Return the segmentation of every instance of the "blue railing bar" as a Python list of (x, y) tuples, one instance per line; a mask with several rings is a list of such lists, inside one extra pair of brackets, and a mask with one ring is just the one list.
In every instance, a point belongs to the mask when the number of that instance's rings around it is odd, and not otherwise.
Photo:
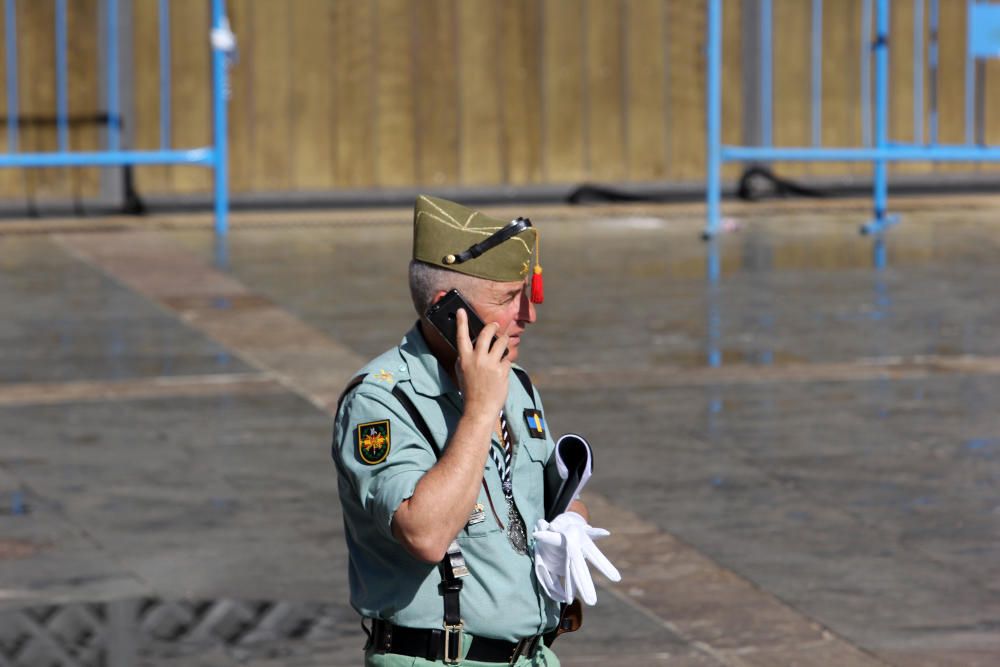
[[(965, 55), (965, 142), (972, 145), (975, 141), (974, 129), (975, 123), (975, 95), (976, 91), (975, 70), (976, 59), (971, 56), (970, 49), (966, 48)], [(973, 18), (972, 6), (976, 0), (967, 0), (967, 35), (971, 38), (974, 28), (972, 24)]]
[(913, 83), (914, 141), (918, 143), (924, 143), (924, 78), (925, 74), (924, 49), (924, 10), (925, 0), (914, 0), (914, 29), (913, 38), (914, 44)]
[(929, 0), (928, 35), (929, 40), (928, 49), (929, 106), (928, 117), (929, 144), (938, 144), (938, 101), (939, 79), (939, 45), (938, 41), (939, 25), (939, 0)]
[(812, 0), (812, 15), (811, 19), (812, 35), (811, 61), (812, 69), (812, 102), (812, 145), (819, 147), (822, 143), (822, 87), (823, 83), (822, 68), (823, 22), (823, 0)]
[(864, 146), (872, 146), (871, 115), (871, 70), (872, 28), (871, 24), (872, 8), (872, 0), (863, 0), (862, 6), (861, 47), (860, 61), (862, 140)]
[(67, 53), (66, 0), (56, 0), (55, 12), (56, 50), (56, 84), (57, 106), (57, 142), (59, 151), (64, 152), (69, 151), (68, 114), (67, 85)]
[(118, 0), (106, 0), (107, 22), (107, 103), (109, 118), (107, 129), (107, 146), (109, 151), (114, 152), (119, 150), (121, 125), (119, 95), (119, 15)]
[(185, 164), (213, 166), (216, 162), (215, 151), (210, 148), (198, 148), (187, 150), (153, 151), (72, 152), (59, 152), (0, 154), (0, 167), (61, 167), (169, 164)]
[(159, 0), (158, 24), (159, 32), (159, 74), (160, 96), (160, 147), (164, 150), (169, 149), (172, 141), (171, 134), (171, 30), (169, 12), (169, 0)]
[[(876, 41), (875, 58), (876, 62), (875, 101), (876, 114), (875, 119), (875, 140), (877, 149), (886, 149), (888, 142), (889, 70), (889, 51), (890, 9), (889, 0), (878, 0), (876, 16)], [(876, 225), (881, 225), (886, 217), (888, 194), (888, 163), (883, 159), (879, 159), (875, 162), (874, 177), (874, 216)]]
[(760, 99), (761, 144), (767, 146), (773, 145), (773, 23), (772, 0), (760, 0), (760, 43), (761, 47), (760, 66), (760, 80), (761, 84)]
[(722, 107), (721, 68), (722, 34), (722, 0), (709, 0), (708, 7), (707, 82), (706, 104), (707, 172), (706, 186), (707, 204), (707, 219), (706, 235), (713, 236), (717, 233), (720, 221), (721, 179), (721, 147), (722, 143), (721, 124)]
[(18, 125), (19, 105), (18, 98), (17, 55), (16, 6), (16, 0), (5, 0), (5, 43), (7, 114), (7, 150), (12, 153), (17, 152), (19, 130)]
[(887, 146), (880, 148), (821, 148), (799, 147), (777, 148), (745, 146), (722, 146), (720, 157), (723, 162), (758, 161), (823, 162), (837, 161), (856, 162), (879, 161), (927, 161), (938, 162), (961, 161), (1000, 161), (1000, 147), (985, 147), (960, 145), (912, 146)]
[[(228, 229), (228, 160), (227, 77), (227, 60), (229, 56), (213, 38), (212, 61), (213, 126), (214, 149), (212, 153), (214, 165), (215, 232), (217, 237), (224, 236)], [(211, 13), (213, 31), (229, 31), (229, 24), (224, 12), (223, 0), (212, 0)]]

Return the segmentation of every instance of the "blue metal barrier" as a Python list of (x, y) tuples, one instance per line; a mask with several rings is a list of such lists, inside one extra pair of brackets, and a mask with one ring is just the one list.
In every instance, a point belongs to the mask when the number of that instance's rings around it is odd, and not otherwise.
[(106, 62), (104, 70), (106, 139), (104, 149), (97, 151), (70, 151), (70, 118), (67, 94), (67, 49), (66, 0), (55, 0), (56, 85), (56, 114), (57, 150), (53, 152), (23, 152), (19, 150), (20, 121), (18, 91), (17, 24), (17, 0), (4, 0), (5, 26), (5, 52), (8, 152), (0, 154), (0, 167), (26, 168), (146, 165), (201, 165), (214, 171), (215, 231), (220, 235), (227, 233), (228, 191), (227, 98), (228, 94), (227, 63), (235, 45), (224, 8), (224, 0), (210, 0), (212, 33), (205, 37), (212, 51), (211, 80), (213, 143), (208, 146), (177, 150), (171, 146), (170, 103), (170, 27), (168, 17), (169, 0), (159, 0), (160, 116), (160, 147), (156, 150), (131, 150), (122, 148), (122, 123), (120, 95), (119, 0), (103, 0)]
[[(862, 35), (861, 82), (861, 135), (858, 148), (827, 148), (822, 146), (822, 0), (812, 0), (811, 79), (811, 147), (776, 147), (772, 145), (772, 29), (771, 0), (760, 0), (761, 67), (759, 112), (761, 141), (759, 146), (734, 146), (722, 144), (722, 0), (708, 0), (707, 87), (707, 177), (706, 186), (707, 220), (704, 235), (709, 238), (719, 233), (721, 218), (721, 168), (726, 162), (813, 161), (839, 161), (870, 162), (874, 165), (873, 192), (873, 220), (861, 228), (863, 233), (880, 234), (897, 219), (888, 213), (888, 163), (910, 161), (948, 162), (953, 161), (1000, 162), (1000, 146), (986, 146), (983, 136), (975, 137), (977, 124), (982, 136), (984, 104), (976, 76), (984, 58), (1000, 57), (1000, 4), (967, 0), (968, 24), (965, 76), (965, 144), (940, 145), (937, 107), (939, 68), (938, 46), (939, 0), (928, 0), (928, 12), (924, 12), (924, 0), (914, 0), (914, 137), (911, 143), (889, 141), (889, 46), (890, 0), (875, 0), (873, 37), (872, 0), (864, 0), (860, 30)], [(928, 141), (924, 144), (924, 27), (929, 34), (926, 71), (929, 80)], [(875, 69), (872, 87), (870, 53), (874, 54)], [(874, 110), (870, 98), (874, 87)]]

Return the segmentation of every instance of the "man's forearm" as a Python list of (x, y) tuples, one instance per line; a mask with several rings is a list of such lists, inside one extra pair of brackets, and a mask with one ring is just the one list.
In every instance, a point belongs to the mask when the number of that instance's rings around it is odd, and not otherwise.
[(466, 523), (478, 495), (484, 468), (497, 416), (484, 414), (480, 411), (463, 415), (441, 458), (418, 482), (411, 498), (402, 502), (394, 516), (392, 528), (394, 535), (413, 556), (427, 562), (437, 562), (443, 557), (447, 547)]

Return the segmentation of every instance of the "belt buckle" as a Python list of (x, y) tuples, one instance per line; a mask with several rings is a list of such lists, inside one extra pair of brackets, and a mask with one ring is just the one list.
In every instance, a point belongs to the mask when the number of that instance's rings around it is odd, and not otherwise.
[(443, 663), (450, 665), (459, 665), (462, 659), (463, 639), (463, 634), (464, 623), (460, 622), (457, 624), (450, 625), (446, 623), (443, 624), (444, 632), (444, 652)]
[(537, 649), (539, 641), (541, 640), (541, 635), (534, 636), (520, 639), (517, 643), (508, 664), (512, 665), (516, 663), (520, 656), (532, 657)]

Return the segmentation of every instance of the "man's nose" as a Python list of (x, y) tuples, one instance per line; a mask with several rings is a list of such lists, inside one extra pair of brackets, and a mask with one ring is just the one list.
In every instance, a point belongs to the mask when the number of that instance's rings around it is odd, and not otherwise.
[(537, 318), (535, 304), (531, 301), (530, 296), (526, 290), (521, 292), (520, 307), (518, 315), (518, 320), (523, 322), (534, 323)]

